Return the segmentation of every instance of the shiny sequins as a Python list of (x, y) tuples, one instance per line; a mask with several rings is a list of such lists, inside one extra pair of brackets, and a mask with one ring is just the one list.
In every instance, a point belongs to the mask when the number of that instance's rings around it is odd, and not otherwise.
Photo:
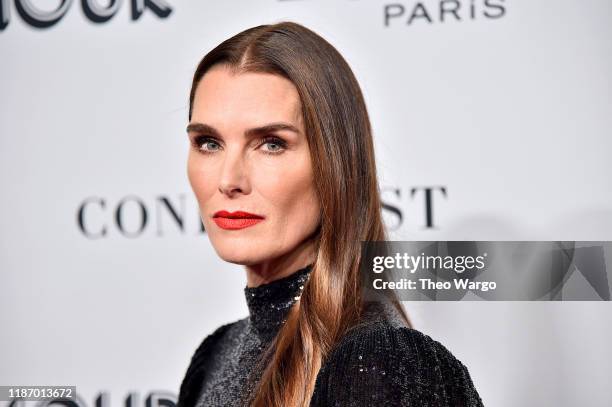
[(271, 342), (281, 325), (286, 322), (286, 315), (291, 307), (299, 298), (313, 266), (309, 265), (287, 277), (256, 287), (245, 287), (244, 291), (249, 313), (249, 317), (236, 322), (216, 345), (213, 352), (207, 360), (207, 367), (196, 407), (221, 406), (237, 406), (241, 405), (240, 397), (252, 392), (254, 384), (249, 381), (249, 373), (253, 371), (266, 348)]
[[(320, 369), (310, 407), (337, 406), (377, 406), (484, 407), (472, 382), (466, 367), (438, 342), (416, 330), (405, 328), (390, 304), (368, 304), (357, 330), (342, 338)], [(250, 317), (234, 322), (205, 352), (192, 360), (191, 371), (196, 372), (200, 387), (195, 390), (192, 385), (185, 390), (199, 395), (196, 407), (245, 405), (240, 397), (252, 393), (254, 384), (248, 380), (251, 373), (258, 378), (257, 363), (283, 323), (290, 308), (299, 299), (311, 268), (304, 268), (285, 278), (254, 288), (244, 288)], [(192, 405), (179, 405), (176, 407), (195, 407)]]

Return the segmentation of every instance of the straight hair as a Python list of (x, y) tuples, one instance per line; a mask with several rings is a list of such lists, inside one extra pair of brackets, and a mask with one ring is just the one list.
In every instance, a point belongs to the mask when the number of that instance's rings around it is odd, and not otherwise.
[[(317, 375), (326, 357), (335, 344), (358, 322), (366, 304), (359, 268), (362, 241), (387, 241), (387, 236), (382, 217), (380, 193), (378, 185), (371, 126), (363, 95), (354, 74), (346, 61), (332, 45), (313, 31), (297, 23), (286, 21), (270, 25), (261, 25), (243, 31), (224, 41), (203, 57), (194, 74), (189, 101), (189, 121), (191, 117), (196, 88), (204, 75), (212, 66), (223, 65), (236, 74), (251, 72), (276, 74), (288, 79), (295, 85), (300, 97), (300, 107), (310, 151), (316, 189), (321, 206), (321, 223), (315, 233), (316, 258), (300, 299), (289, 310), (286, 321), (260, 359), (261, 375), (249, 378), (255, 391), (244, 397), (244, 403), (254, 407), (308, 406), (314, 390)], [(393, 292), (391, 301), (408, 327), (413, 326)]]

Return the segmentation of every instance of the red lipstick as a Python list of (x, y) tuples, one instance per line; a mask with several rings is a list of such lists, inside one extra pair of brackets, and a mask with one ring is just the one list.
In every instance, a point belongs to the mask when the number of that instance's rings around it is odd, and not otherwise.
[(262, 221), (265, 218), (262, 216), (242, 211), (230, 212), (223, 210), (217, 212), (213, 215), (213, 219), (217, 225), (223, 229), (233, 230), (245, 228), (256, 224)]

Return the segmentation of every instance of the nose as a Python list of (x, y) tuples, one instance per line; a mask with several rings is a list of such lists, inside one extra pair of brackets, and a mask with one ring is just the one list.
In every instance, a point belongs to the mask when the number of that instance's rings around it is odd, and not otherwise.
[(231, 152), (229, 149), (227, 154), (225, 154), (224, 160), (219, 181), (219, 191), (223, 194), (232, 197), (240, 193), (248, 193), (249, 189), (247, 169), (243, 156), (240, 151)]

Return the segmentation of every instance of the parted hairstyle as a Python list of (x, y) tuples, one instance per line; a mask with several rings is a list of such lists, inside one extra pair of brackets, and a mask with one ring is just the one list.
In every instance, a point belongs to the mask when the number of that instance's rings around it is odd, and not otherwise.
[[(189, 102), (189, 121), (191, 117), (196, 88), (203, 76), (211, 67), (221, 64), (238, 74), (245, 72), (271, 73), (289, 79), (298, 90), (302, 117), (309, 146), (316, 189), (321, 207), (321, 222), (315, 234), (316, 258), (300, 298), (289, 311), (286, 320), (260, 361), (263, 372), (259, 377), (251, 377), (255, 391), (244, 399), (246, 404), (256, 407), (308, 406), (314, 389), (317, 375), (332, 347), (358, 322), (365, 305), (359, 270), (362, 241), (385, 241), (387, 237), (382, 217), (380, 193), (378, 185), (371, 126), (363, 95), (354, 74), (346, 61), (332, 45), (313, 31), (297, 23), (285, 21), (269, 25), (262, 25), (247, 29), (224, 41), (203, 57), (194, 73)], [(412, 324), (393, 293), (392, 302), (409, 328)]]

